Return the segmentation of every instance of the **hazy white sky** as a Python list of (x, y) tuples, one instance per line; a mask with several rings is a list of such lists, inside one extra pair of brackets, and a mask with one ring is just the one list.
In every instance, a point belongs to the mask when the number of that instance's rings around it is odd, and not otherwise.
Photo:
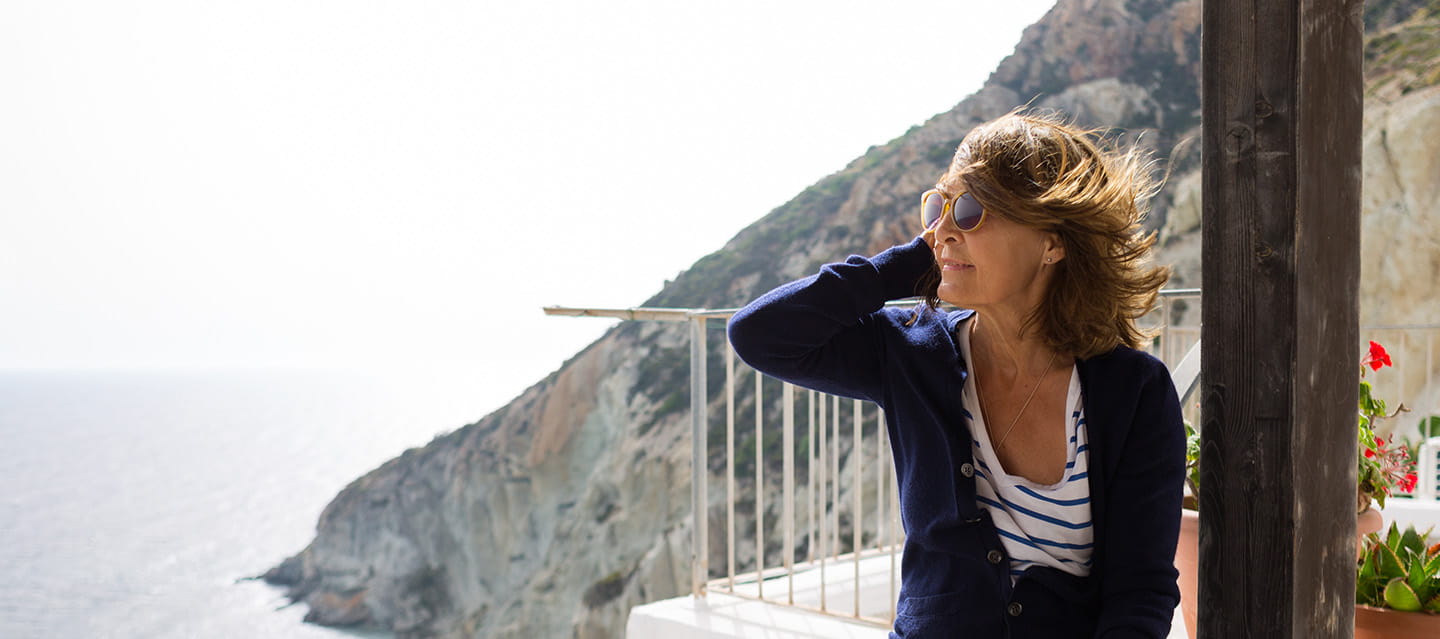
[(537, 2), (100, 1), (8, 0), (0, 7), (0, 328), (0, 368), (290, 366), (418, 371), (464, 377), (484, 409), (496, 408), (607, 329), (608, 321), (545, 317), (543, 304), (625, 307), (642, 303), (674, 275), (816, 180), (972, 93), (1054, 0), (853, 2), (837, 0)]

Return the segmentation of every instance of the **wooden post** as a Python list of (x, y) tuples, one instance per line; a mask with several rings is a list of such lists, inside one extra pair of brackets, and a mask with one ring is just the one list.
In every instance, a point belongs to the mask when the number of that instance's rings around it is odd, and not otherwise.
[(1199, 611), (1198, 636), (1202, 639), (1353, 637), (1359, 265), (1363, 4), (1360, 0), (1209, 0), (1203, 7), (1203, 399)]

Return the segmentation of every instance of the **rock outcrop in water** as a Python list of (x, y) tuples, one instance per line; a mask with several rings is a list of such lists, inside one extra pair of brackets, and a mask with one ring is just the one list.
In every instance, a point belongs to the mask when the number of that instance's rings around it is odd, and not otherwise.
[[(316, 623), (389, 627), (402, 637), (620, 637), (630, 607), (689, 589), (690, 439), (688, 424), (688, 339), (683, 325), (631, 322), (618, 326), (498, 412), (388, 462), (346, 487), (322, 513), (312, 544), (265, 575), (311, 609), (307, 619)], [(1199, 133), (1199, 0), (1063, 0), (1030, 29), (984, 87), (951, 110), (871, 151), (774, 210), (669, 284), (648, 306), (730, 307), (848, 253), (870, 254), (912, 236), (914, 196), (930, 186), (969, 127), (1027, 102), (1064, 109), (1084, 122), (1117, 126), (1170, 159), (1174, 172), (1151, 220), (1162, 233), (1161, 261), (1177, 263), (1175, 285), (1199, 286), (1199, 148), (1177, 144)], [(1370, 92), (1366, 107), (1362, 323), (1433, 322), (1440, 314), (1440, 88), (1440, 12), (1435, 1), (1368, 2)], [(722, 491), (711, 489), (711, 567), (724, 567)], [(711, 338), (712, 401), (718, 399), (720, 329), (717, 323)], [(766, 504), (777, 505), (778, 470), (767, 467), (779, 454), (767, 456)], [(742, 493), (754, 490), (752, 456), (737, 469)], [(720, 454), (712, 429), (711, 486), (719, 486)], [(747, 389), (738, 396), (737, 414), (752, 414), (754, 397)], [(842, 474), (853, 473), (852, 442), (845, 438)], [(741, 567), (753, 562), (754, 549), (743, 543), (736, 550)], [(781, 548), (769, 547), (766, 564), (778, 563)], [(741, 435), (736, 447), (754, 447), (753, 435)], [(842, 492), (841, 519), (854, 516)], [(754, 530), (748, 513), (737, 525)]]

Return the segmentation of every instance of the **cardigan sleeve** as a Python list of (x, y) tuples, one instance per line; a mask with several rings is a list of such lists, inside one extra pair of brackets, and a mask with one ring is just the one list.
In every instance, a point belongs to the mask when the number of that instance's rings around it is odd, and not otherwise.
[(907, 244), (896, 246), (870, 258), (852, 256), (843, 262), (824, 265), (818, 274), (780, 286), (760, 297), (733, 315), (728, 325), (729, 340), (742, 360), (757, 370), (798, 385), (848, 397), (879, 401), (884, 340), (876, 329), (877, 314), (887, 301), (913, 296), (917, 282), (933, 263), (933, 253), (919, 236)]
[(1179, 401), (1167, 370), (1156, 360), (1151, 360), (1151, 370), (1141, 387), (1133, 422), (1122, 448), (1116, 473), (1109, 485), (1105, 561), (1100, 584), (1101, 612), (1095, 635), (1097, 639), (1163, 639), (1169, 633), (1179, 596), (1174, 558), (1179, 532), (1184, 466), (1185, 437)]

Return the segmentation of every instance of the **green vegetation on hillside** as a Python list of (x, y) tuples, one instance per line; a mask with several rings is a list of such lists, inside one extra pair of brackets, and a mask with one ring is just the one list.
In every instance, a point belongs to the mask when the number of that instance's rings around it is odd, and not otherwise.
[(1394, 90), (1401, 94), (1440, 84), (1440, 0), (1428, 0), (1427, 2), (1381, 3), (1374, 6), (1367, 5), (1367, 25), (1373, 8), (1379, 15), (1391, 15), (1382, 11), (1387, 4), (1420, 5), (1409, 16), (1368, 36), (1365, 49), (1365, 72), (1368, 92), (1373, 93), (1385, 89)]

